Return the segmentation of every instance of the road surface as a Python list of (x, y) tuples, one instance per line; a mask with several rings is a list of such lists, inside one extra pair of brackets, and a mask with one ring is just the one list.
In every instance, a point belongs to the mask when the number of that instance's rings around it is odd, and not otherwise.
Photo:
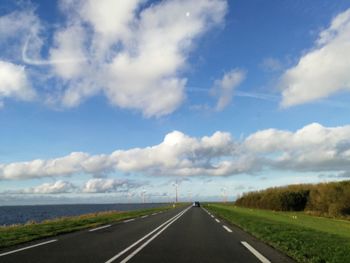
[(31, 262), (35, 263), (46, 262), (102, 263), (121, 262), (139, 263), (156, 262), (162, 262), (166, 263), (179, 262), (199, 263), (234, 262), (250, 263), (269, 262), (288, 263), (293, 261), (285, 256), (236, 227), (228, 224), (217, 218), (205, 209), (196, 207), (182, 207), (168, 211), (104, 226), (98, 228), (85, 230), (25, 244), (20, 246), (8, 248), (0, 251), (0, 262), (5, 263)]

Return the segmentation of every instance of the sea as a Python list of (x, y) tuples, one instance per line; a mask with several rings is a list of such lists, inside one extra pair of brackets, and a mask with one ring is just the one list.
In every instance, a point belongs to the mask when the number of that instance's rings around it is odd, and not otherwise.
[(58, 218), (68, 216), (75, 216), (84, 214), (108, 211), (116, 210), (117, 211), (130, 211), (134, 210), (151, 208), (163, 206), (167, 204), (153, 203), (147, 203), (143, 204), (75, 204), (53, 205), (41, 205), (9, 206), (0, 206), (0, 225), (24, 224), (30, 221), (40, 222), (45, 220), (50, 219)]

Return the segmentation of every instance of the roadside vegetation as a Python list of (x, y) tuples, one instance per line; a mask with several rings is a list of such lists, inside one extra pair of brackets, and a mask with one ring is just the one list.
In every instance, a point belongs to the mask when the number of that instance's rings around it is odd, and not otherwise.
[(342, 182), (337, 182), (314, 184), (308, 184), (292, 185), (284, 187), (277, 187), (259, 191), (246, 193), (234, 203), (238, 206), (252, 208), (275, 210), (276, 211), (303, 211), (318, 215), (322, 215), (334, 217), (345, 217), (350, 216), (350, 181), (340, 181)]
[(238, 207), (233, 204), (229, 205), (219, 204), (210, 204), (205, 206), (208, 210), (225, 220), (236, 225), (260, 239), (290, 256), (298, 262), (326, 263), (341, 263), (350, 262), (350, 221), (314, 216), (301, 212), (280, 212), (256, 209)]
[(165, 206), (163, 207), (132, 211), (124, 212), (112, 211), (81, 215), (82, 216), (66, 217), (44, 221), (40, 223), (30, 222), (22, 224), (7, 226), (0, 226), (0, 248), (2, 248), (18, 244), (46, 237), (55, 236), (61, 234), (98, 226), (112, 223), (153, 213), (167, 210), (172, 208), (172, 206)]

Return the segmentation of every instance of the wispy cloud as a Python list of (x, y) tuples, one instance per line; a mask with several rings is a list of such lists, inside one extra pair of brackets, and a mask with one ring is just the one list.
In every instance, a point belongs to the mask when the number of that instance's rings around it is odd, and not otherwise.
[(228, 106), (231, 101), (234, 94), (235, 89), (243, 82), (246, 77), (246, 73), (244, 70), (238, 69), (232, 69), (232, 70), (224, 74), (222, 78), (214, 81), (214, 85), (212, 89), (212, 93), (219, 98), (218, 99), (216, 106), (216, 110), (219, 111), (223, 110), (226, 106)]

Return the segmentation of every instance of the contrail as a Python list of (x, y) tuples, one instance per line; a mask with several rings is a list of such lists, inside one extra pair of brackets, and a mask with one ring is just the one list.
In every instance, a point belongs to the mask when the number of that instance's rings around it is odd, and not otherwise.
[(258, 99), (270, 101), (278, 101), (279, 99), (279, 97), (275, 95), (268, 95), (260, 93), (250, 92), (235, 91), (233, 96), (246, 97)]
[(24, 63), (31, 65), (43, 66), (44, 65), (64, 64), (75, 63), (79, 62), (83, 62), (87, 60), (88, 59), (82, 58), (73, 58), (69, 59), (51, 60), (40, 60), (29, 58), (27, 55), (28, 44), (30, 39), (30, 37), (28, 37), (22, 49), (22, 59)]
[[(266, 94), (253, 92), (245, 92), (237, 90), (236, 89), (233, 93), (233, 97), (245, 97), (262, 100), (269, 101), (277, 101), (279, 100), (279, 96), (270, 94)], [(208, 89), (197, 87), (189, 87), (188, 90), (190, 92), (199, 92), (210, 93), (210, 90)]]

